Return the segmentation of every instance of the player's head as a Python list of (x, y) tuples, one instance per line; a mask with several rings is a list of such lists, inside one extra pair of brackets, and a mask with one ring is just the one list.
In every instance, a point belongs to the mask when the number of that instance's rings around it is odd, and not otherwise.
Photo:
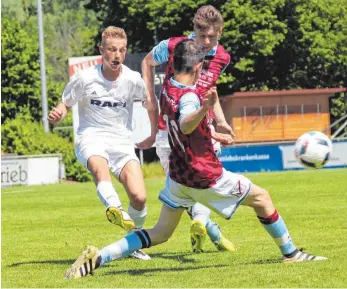
[(176, 44), (174, 51), (173, 65), (174, 67), (175, 75), (180, 74), (188, 74), (195, 75), (195, 82), (199, 78), (202, 65), (204, 59), (205, 53), (202, 47), (193, 40), (191, 39), (186, 39)]
[(195, 14), (193, 21), (194, 27), (194, 31), (196, 35), (196, 39), (199, 44), (204, 47), (205, 51), (210, 51), (213, 47), (217, 45), (217, 42), (220, 37), (222, 33), (224, 22), (223, 18), (221, 14), (217, 9), (210, 5), (205, 5), (200, 7)]
[(124, 30), (121, 28), (113, 26), (108, 26), (102, 33), (102, 39), (101, 44), (99, 48), (101, 54), (103, 58), (103, 65), (108, 68), (115, 71), (120, 69), (121, 65), (124, 61), (127, 49), (127, 36)]

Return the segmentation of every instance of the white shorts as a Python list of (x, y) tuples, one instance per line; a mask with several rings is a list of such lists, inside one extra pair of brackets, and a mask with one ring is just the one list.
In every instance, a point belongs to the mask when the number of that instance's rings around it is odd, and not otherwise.
[(136, 157), (134, 142), (130, 139), (123, 139), (111, 137), (98, 136), (92, 135), (94, 136), (84, 136), (77, 139), (75, 145), (75, 153), (78, 161), (88, 169), (88, 159), (92, 156), (100, 156), (106, 159), (108, 163), (109, 167), (111, 171), (118, 180), (119, 176), (123, 168), (129, 161), (134, 160), (139, 162), (137, 155)]
[(224, 169), (222, 175), (213, 187), (206, 189), (196, 189), (185, 186), (174, 181), (167, 176), (165, 188), (159, 193), (159, 198), (163, 203), (171, 208), (176, 209), (182, 208), (186, 209), (192, 206), (197, 202), (202, 204), (214, 211), (226, 219), (230, 219), (234, 213), (236, 209), (242, 202), (248, 194), (252, 185), (251, 181), (247, 178), (241, 175), (232, 173)]
[(160, 160), (161, 165), (163, 168), (166, 175), (169, 171), (169, 156), (171, 152), (171, 150), (168, 139), (168, 132), (164, 130), (159, 130), (157, 134), (156, 135), (156, 153)]

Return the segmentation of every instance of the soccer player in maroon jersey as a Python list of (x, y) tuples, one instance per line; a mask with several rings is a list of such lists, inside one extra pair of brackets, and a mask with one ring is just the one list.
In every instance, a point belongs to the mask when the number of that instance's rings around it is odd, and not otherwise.
[[(153, 83), (153, 67), (166, 62), (166, 75), (164, 85), (173, 75), (173, 54), (176, 44), (185, 39), (194, 39), (203, 49), (205, 53), (205, 57), (200, 76), (197, 82), (197, 86), (204, 95), (211, 87), (215, 86), (218, 78), (230, 62), (230, 56), (218, 41), (222, 33), (223, 25), (223, 18), (220, 12), (211, 5), (207, 5), (199, 8), (196, 13), (193, 20), (194, 26), (194, 33), (187, 36), (178, 37), (174, 37), (161, 41), (144, 59), (142, 63), (143, 76), (150, 94), (154, 96)], [(188, 209), (189, 215), (194, 219), (199, 219), (203, 215), (210, 220), (206, 224), (207, 233), (211, 240), (218, 250), (223, 251), (234, 251), (235, 249), (232, 243), (223, 236), (218, 225), (209, 219), (210, 210), (198, 203), (193, 207)], [(171, 150), (168, 139), (168, 133), (162, 112), (158, 119), (158, 132), (156, 138), (156, 151), (165, 172), (169, 173), (169, 157)], [(218, 100), (217, 99), (209, 114), (209, 122), (212, 126), (212, 117), (218, 131), (227, 132), (232, 135), (232, 130), (226, 121)], [(203, 239), (194, 233), (194, 226), (191, 229), (191, 236), (193, 252), (202, 252)], [(220, 142), (214, 141), (214, 149), (217, 155), (221, 153)], [(161, 97), (160, 102), (164, 101)], [(140, 149), (142, 144), (139, 143)]]
[[(174, 51), (174, 76), (169, 79), (162, 88), (164, 100), (161, 108), (168, 130), (172, 152), (170, 156), (170, 175), (167, 175), (166, 186), (160, 193), (160, 199), (163, 203), (159, 219), (154, 227), (148, 230), (142, 229), (129, 234), (120, 240), (100, 250), (90, 245), (68, 270), (65, 276), (69, 279), (78, 278), (88, 275), (107, 262), (127, 256), (136, 250), (160, 244), (167, 241), (172, 235), (180, 220), (182, 213), (189, 207), (199, 202), (213, 210), (226, 219), (230, 219), (240, 204), (253, 208), (259, 220), (276, 244), (281, 252), (283, 262), (294, 262), (327, 260), (326, 257), (314, 256), (299, 249), (294, 245), (284, 221), (275, 208), (269, 193), (264, 189), (254, 184), (247, 178), (224, 169), (213, 151), (212, 138), (220, 138), (220, 134), (212, 133), (207, 118), (208, 111), (216, 103), (218, 96), (216, 89), (212, 88), (202, 97), (196, 85), (203, 63), (204, 53), (194, 40), (186, 39), (177, 44)], [(206, 220), (201, 219), (193, 221), (196, 227), (203, 234)], [(230, 136), (228, 142), (232, 141)]]

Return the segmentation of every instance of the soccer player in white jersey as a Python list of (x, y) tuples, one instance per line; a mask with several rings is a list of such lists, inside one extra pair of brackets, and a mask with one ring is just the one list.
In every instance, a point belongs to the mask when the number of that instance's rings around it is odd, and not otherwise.
[[(147, 92), (145, 84), (139, 73), (131, 70), (123, 64), (127, 49), (127, 37), (125, 31), (121, 28), (110, 26), (103, 31), (101, 45), (99, 49), (103, 59), (103, 63), (83, 71), (80, 76), (68, 83), (63, 92), (62, 100), (49, 114), (49, 121), (53, 124), (59, 123), (66, 115), (70, 107), (77, 104), (79, 113), (79, 126), (75, 142), (75, 152), (79, 162), (83, 164), (93, 175), (97, 190), (97, 194), (106, 208), (106, 216), (111, 223), (118, 225), (127, 231), (142, 228), (147, 214), (145, 185), (139, 161), (135, 153), (135, 146), (132, 140), (132, 125), (133, 101), (141, 101), (148, 112), (151, 123), (151, 136), (142, 142), (141, 146), (152, 146), (157, 130), (158, 107), (156, 99), (152, 99)], [(128, 195), (130, 202), (127, 213), (123, 208), (118, 195), (111, 181), (110, 170), (123, 185)], [(133, 256), (140, 259), (151, 259), (145, 252), (137, 251)]]
[[(66, 273), (66, 278), (74, 279), (86, 276), (107, 262), (125, 257), (135, 250), (157, 245), (167, 241), (176, 229), (184, 209), (199, 202), (220, 214), (224, 219), (230, 219), (241, 203), (253, 209), (260, 222), (273, 240), (281, 253), (283, 262), (323, 261), (327, 257), (314, 256), (297, 248), (294, 244), (284, 221), (275, 208), (268, 191), (254, 184), (247, 178), (224, 169), (214, 153), (211, 138), (212, 134), (206, 116), (209, 110), (215, 103), (218, 96), (216, 89), (212, 87), (203, 98), (195, 86), (205, 55), (193, 40), (187, 39), (177, 44), (174, 54), (174, 62), (175, 74), (161, 90), (165, 89), (167, 104), (161, 107), (167, 123), (170, 137), (170, 145), (174, 158), (170, 158), (170, 175), (167, 176), (165, 188), (160, 192), (160, 199), (163, 203), (160, 216), (155, 226), (149, 230), (142, 229), (134, 232), (100, 250), (92, 246), (88, 246)], [(200, 219), (200, 223), (208, 220)], [(171, 167), (171, 163), (176, 165)]]
[[(199, 8), (195, 14), (193, 21), (194, 25), (194, 33), (187, 36), (177, 37), (172, 37), (159, 43), (152, 50), (143, 60), (142, 65), (143, 77), (151, 94), (154, 95), (154, 91), (150, 89), (153, 85), (153, 67), (166, 62), (166, 75), (164, 83), (168, 81), (173, 74), (173, 67), (172, 65), (174, 46), (182, 40), (187, 38), (192, 39), (204, 48), (206, 55), (205, 64), (202, 72), (197, 84), (198, 88), (204, 93), (211, 87), (215, 86), (220, 75), (230, 63), (230, 56), (218, 41), (222, 33), (223, 27), (223, 18), (221, 14), (217, 9), (210, 5), (206, 5)], [(165, 172), (169, 174), (169, 156), (171, 152), (168, 139), (168, 133), (161, 113), (158, 120), (158, 133), (156, 139), (156, 153)], [(234, 244), (223, 236), (219, 227), (216, 223), (209, 219), (206, 226), (207, 233), (211, 240), (218, 250), (223, 251), (235, 251)], [(227, 132), (233, 136), (232, 130), (226, 121), (218, 100), (213, 108), (214, 118), (218, 132)], [(201, 215), (210, 216), (210, 210), (198, 203), (193, 207), (187, 210), (192, 219), (198, 219)], [(201, 252), (204, 240), (194, 233), (195, 227), (191, 227), (191, 236), (193, 252)], [(216, 154), (219, 155), (221, 150), (220, 142), (213, 140)], [(210, 127), (214, 130), (212, 123)]]

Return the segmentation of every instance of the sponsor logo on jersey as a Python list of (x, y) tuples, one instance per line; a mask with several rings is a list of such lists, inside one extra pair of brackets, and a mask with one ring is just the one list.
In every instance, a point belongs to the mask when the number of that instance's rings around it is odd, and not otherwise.
[(112, 107), (125, 108), (126, 106), (126, 102), (118, 102), (104, 101), (92, 99), (90, 101), (91, 106), (92, 105), (94, 105), (102, 107)]
[(177, 112), (178, 108), (178, 105), (175, 100), (170, 97), (169, 96), (167, 92), (166, 88), (163, 88), (161, 92), (162, 94), (165, 98), (169, 105), (170, 104), (172, 108), (175, 112)]

